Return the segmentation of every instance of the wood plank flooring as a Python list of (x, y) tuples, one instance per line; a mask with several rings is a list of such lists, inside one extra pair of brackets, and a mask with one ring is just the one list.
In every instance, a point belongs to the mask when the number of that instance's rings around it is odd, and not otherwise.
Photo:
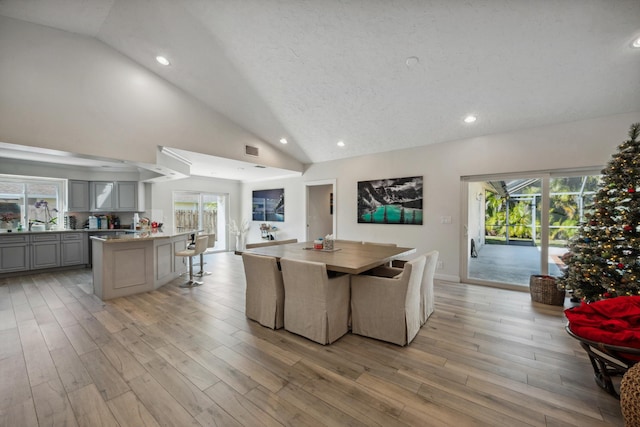
[(459, 426), (623, 426), (618, 401), (596, 386), (588, 359), (576, 341), (565, 333), (562, 308), (531, 303), (528, 293), (445, 282), (436, 282), (436, 311), (410, 346), (401, 347), (350, 334), (329, 346), (322, 346), (283, 330), (272, 331), (244, 318), (244, 275), (241, 258), (231, 253), (207, 255), (207, 269), (216, 272), (204, 278), (205, 285), (194, 289), (178, 288), (183, 278), (151, 293), (103, 302), (82, 290), (92, 282), (90, 269), (0, 279), (0, 426)]

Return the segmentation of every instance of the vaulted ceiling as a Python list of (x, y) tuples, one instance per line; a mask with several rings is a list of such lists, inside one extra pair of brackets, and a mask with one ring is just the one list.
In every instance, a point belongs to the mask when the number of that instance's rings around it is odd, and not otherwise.
[[(640, 110), (640, 49), (631, 46), (640, 35), (640, 0), (574, 0), (552, 1), (506, 0), (344, 0), (0, 0), (0, 15), (95, 37), (196, 97), (241, 126), (305, 164), (411, 147)], [(158, 54), (167, 57), (172, 64), (163, 68), (154, 59)], [(478, 119), (467, 125), (463, 120), (470, 113)], [(288, 140), (287, 146), (279, 143), (281, 137)]]

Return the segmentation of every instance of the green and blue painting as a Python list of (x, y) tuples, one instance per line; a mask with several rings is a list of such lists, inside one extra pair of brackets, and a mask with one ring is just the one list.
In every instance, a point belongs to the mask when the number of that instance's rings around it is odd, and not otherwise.
[(358, 182), (358, 223), (393, 224), (408, 224), (419, 225), (423, 224), (423, 176), (383, 179)]

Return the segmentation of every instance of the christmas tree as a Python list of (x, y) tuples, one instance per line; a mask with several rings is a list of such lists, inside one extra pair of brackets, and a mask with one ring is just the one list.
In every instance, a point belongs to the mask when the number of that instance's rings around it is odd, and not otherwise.
[(559, 279), (559, 286), (573, 291), (574, 296), (589, 301), (620, 296), (640, 295), (640, 143), (637, 139), (640, 135), (640, 123), (635, 123), (630, 128), (629, 139), (620, 145), (602, 173), (602, 177), (600, 187), (595, 196), (593, 205), (569, 246), (570, 251), (565, 258), (567, 268), (563, 277)]

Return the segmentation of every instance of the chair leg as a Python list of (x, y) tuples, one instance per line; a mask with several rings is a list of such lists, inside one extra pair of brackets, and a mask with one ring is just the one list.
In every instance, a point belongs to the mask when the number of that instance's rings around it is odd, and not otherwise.
[(199, 282), (194, 280), (193, 267), (193, 257), (189, 257), (189, 280), (188, 282), (181, 285), (179, 286), (182, 288), (190, 288), (202, 285), (203, 283), (204, 282)]
[(200, 271), (194, 274), (196, 275), (194, 276), (201, 277), (212, 274), (210, 273), (212, 272), (204, 271), (204, 255), (202, 252), (200, 255)]

